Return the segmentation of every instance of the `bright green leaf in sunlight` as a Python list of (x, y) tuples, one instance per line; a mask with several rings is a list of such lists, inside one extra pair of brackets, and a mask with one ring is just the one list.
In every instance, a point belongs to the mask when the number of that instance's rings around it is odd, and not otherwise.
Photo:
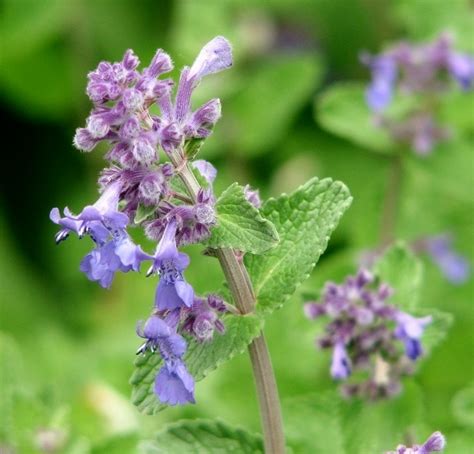
[(168, 426), (162, 431), (158, 433), (153, 441), (144, 442), (141, 446), (141, 452), (144, 454), (181, 454), (185, 453), (194, 454), (219, 454), (235, 452), (245, 454), (254, 454), (263, 453), (263, 444), (261, 436), (250, 433), (242, 429), (233, 427), (220, 421), (211, 420), (186, 420)]
[(278, 241), (278, 235), (273, 224), (262, 216), (257, 208), (254, 207), (246, 198), (244, 192), (244, 188), (236, 183), (234, 183), (221, 194), (217, 201), (215, 206), (217, 213), (217, 225), (212, 229), (210, 238), (207, 241), (207, 245), (212, 248), (220, 248), (227, 247), (256, 254), (260, 254), (275, 246)]
[[(192, 339), (188, 339), (188, 349), (185, 355), (184, 359), (189, 371), (198, 382), (224, 362), (245, 351), (248, 345), (261, 331), (264, 322), (258, 317), (253, 315), (238, 316), (234, 315), (227, 315), (223, 320), (227, 331), (222, 336), (216, 333), (210, 342), (199, 343)], [(153, 414), (165, 408), (158, 400), (153, 390), (155, 378), (161, 365), (160, 355), (147, 352), (135, 360), (135, 370), (130, 381), (132, 385), (132, 401), (143, 412), (147, 414)]]
[(245, 259), (257, 298), (257, 311), (264, 312), (271, 312), (277, 308), (294, 293), (297, 287), (308, 277), (319, 258), (326, 248), (331, 234), (336, 227), (340, 219), (351, 203), (352, 199), (348, 189), (343, 183), (329, 179), (323, 179), (313, 178), (289, 195), (284, 194), (277, 198), (268, 200), (262, 208), (262, 214), (274, 224), (281, 239), (276, 247), (259, 256), (247, 255)]

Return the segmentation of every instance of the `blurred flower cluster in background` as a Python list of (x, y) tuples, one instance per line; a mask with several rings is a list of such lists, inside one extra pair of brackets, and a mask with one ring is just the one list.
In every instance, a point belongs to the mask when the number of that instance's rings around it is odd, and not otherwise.
[[(129, 378), (133, 370), (133, 356), (141, 341), (135, 335), (135, 323), (147, 313), (157, 283), (135, 273), (117, 274), (112, 288), (106, 291), (88, 281), (77, 267), (91, 245), (79, 240), (56, 249), (53, 238), (57, 230), (48, 217), (51, 206), (68, 206), (75, 214), (97, 197), (96, 181), (103, 164), (104, 144), (98, 142), (95, 152), (84, 156), (73, 147), (75, 132), (89, 114), (90, 104), (85, 92), (88, 72), (102, 60), (120, 61), (126, 49), (134, 49), (143, 62), (149, 62), (159, 47), (173, 55), (175, 69), (169, 74), (176, 79), (179, 69), (192, 62), (204, 43), (221, 34), (233, 44), (234, 69), (206, 78), (193, 96), (193, 110), (212, 98), (221, 98), (222, 118), (198, 155), (220, 170), (213, 189), (218, 193), (235, 181), (259, 189), (262, 199), (292, 190), (313, 176), (341, 179), (350, 189), (355, 201), (333, 236), (316, 270), (290, 302), (267, 322), (266, 331), (282, 401), (288, 439), (304, 453), (307, 440), (299, 438), (298, 425), (308, 424), (310, 442), (337, 428), (327, 427), (323, 416), (308, 422), (300, 395), (334, 390), (328, 353), (314, 350), (315, 329), (302, 312), (302, 302), (327, 281), (340, 282), (356, 271), (359, 263), (379, 253), (387, 184), (392, 179), (394, 149), (401, 150), (398, 206), (389, 237), (405, 240), (425, 264), (419, 305), (452, 313), (454, 321), (443, 344), (421, 364), (416, 376), (407, 378), (397, 400), (371, 404), (354, 424), (354, 432), (363, 431), (364, 425), (376, 425), (387, 450), (402, 442), (391, 434), (392, 427), (414, 422), (407, 441), (422, 440), (435, 429), (441, 429), (448, 441), (447, 452), (462, 453), (465, 446), (474, 445), (473, 280), (470, 275), (474, 250), (473, 181), (474, 91), (462, 89), (472, 85), (472, 68), (460, 57), (474, 54), (474, 6), (470, 0), (392, 0), (269, 0), (260, 3), (247, 0), (204, 1), (180, 0), (3, 0), (0, 5), (0, 88), (5, 160), (0, 201), (0, 274), (0, 384), (3, 392), (0, 398), (0, 452), (14, 445), (18, 452), (112, 453), (133, 451), (137, 439), (149, 438), (166, 423), (183, 418), (218, 417), (254, 432), (259, 430), (258, 410), (254, 392), (249, 362), (245, 356), (233, 358), (195, 387), (196, 405), (170, 409), (155, 416), (142, 416), (130, 402)], [(451, 49), (444, 73), (437, 75), (444, 88), (434, 96), (422, 82), (422, 93), (392, 90), (395, 76), (377, 60), (396, 49), (416, 49), (446, 39)], [(224, 278), (217, 264), (193, 245), (183, 248), (193, 262), (185, 277), (198, 294), (219, 289)], [(143, 234), (132, 232), (133, 240), (151, 252), (156, 244)]]

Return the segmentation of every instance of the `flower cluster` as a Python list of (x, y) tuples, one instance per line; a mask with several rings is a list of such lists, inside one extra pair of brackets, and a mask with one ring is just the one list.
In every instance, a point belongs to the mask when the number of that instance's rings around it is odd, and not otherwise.
[[(200, 299), (183, 276), (190, 258), (178, 250), (178, 246), (203, 241), (216, 221), (212, 184), (216, 176), (216, 170), (210, 163), (201, 160), (190, 163), (208, 185), (200, 189), (196, 197), (180, 191), (179, 174), (188, 163), (187, 146), (192, 141), (205, 139), (221, 115), (220, 100), (214, 99), (193, 111), (191, 107), (191, 95), (203, 77), (231, 67), (232, 55), (229, 43), (222, 37), (216, 37), (204, 46), (191, 67), (184, 67), (174, 97), (172, 80), (158, 78), (174, 69), (171, 58), (159, 49), (148, 67), (138, 72), (139, 60), (131, 50), (127, 50), (122, 60), (116, 63), (102, 62), (88, 76), (87, 94), (94, 105), (84, 128), (77, 129), (73, 144), (80, 150), (90, 152), (101, 141), (109, 148), (104, 158), (110, 163), (99, 176), (100, 198), (92, 205), (88, 205), (77, 216), (65, 207), (63, 217), (57, 207), (50, 212), (50, 219), (61, 227), (56, 236), (57, 243), (67, 238), (71, 232), (81, 237), (90, 236), (95, 248), (82, 259), (80, 268), (90, 280), (97, 281), (103, 288), (109, 288), (117, 271), (139, 271), (143, 261), (152, 263), (147, 275), (159, 275), (152, 315), (136, 332), (145, 340), (138, 353), (152, 352), (161, 355), (164, 364), (156, 376), (155, 391), (161, 402), (173, 405), (194, 402), (194, 381), (183, 360), (187, 345), (183, 333), (199, 342), (210, 341), (215, 331), (224, 332), (224, 326), (219, 317), (226, 309), (224, 302), (214, 294)], [(150, 255), (133, 242), (127, 230), (131, 226), (142, 226), (150, 239), (158, 242), (155, 253)], [(160, 150), (171, 159), (160, 163)], [(152, 115), (150, 108), (155, 104), (161, 115)]]
[(446, 441), (444, 435), (439, 432), (434, 432), (427, 440), (424, 444), (420, 445), (413, 445), (412, 447), (408, 447), (404, 445), (397, 446), (396, 451), (391, 451), (385, 453), (387, 454), (430, 454), (435, 452), (439, 452), (443, 451), (446, 445)]
[[(366, 100), (369, 106), (376, 114), (377, 123), (386, 128), (397, 141), (410, 144), (417, 153), (424, 155), (430, 152), (436, 143), (449, 137), (450, 133), (448, 129), (437, 124), (434, 118), (437, 96), (450, 88), (449, 79), (454, 79), (464, 91), (472, 88), (474, 83), (474, 56), (454, 51), (452, 38), (446, 34), (442, 34), (438, 39), (431, 43), (420, 45), (413, 45), (403, 42), (378, 55), (373, 56), (366, 54), (362, 55), (362, 62), (370, 68), (372, 75), (372, 80), (366, 92)], [(382, 114), (392, 101), (397, 87), (404, 93), (421, 98), (417, 104), (417, 108), (409, 113), (406, 118), (396, 121)]]
[[(331, 320), (325, 330), (325, 334), (316, 341), (320, 348), (331, 348), (333, 352), (330, 370), (331, 376), (337, 380), (346, 380), (356, 371), (365, 371), (368, 379), (343, 384), (342, 393), (347, 396), (364, 396), (374, 399), (381, 397), (394, 395), (399, 393), (401, 376), (411, 372), (414, 363), (422, 354), (421, 338), (425, 327), (431, 323), (431, 317), (416, 318), (385, 302), (393, 293), (389, 286), (383, 283), (372, 289), (375, 279), (369, 271), (362, 269), (354, 276), (349, 276), (342, 285), (327, 283), (319, 301), (305, 303), (304, 310), (306, 315), (310, 320), (327, 315)], [(398, 347), (403, 343), (404, 351)]]

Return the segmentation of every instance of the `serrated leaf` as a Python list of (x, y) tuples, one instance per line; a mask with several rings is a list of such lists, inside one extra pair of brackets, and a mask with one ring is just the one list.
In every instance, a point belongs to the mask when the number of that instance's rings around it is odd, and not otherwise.
[(420, 261), (404, 244), (400, 242), (389, 248), (376, 263), (373, 270), (378, 275), (382, 282), (388, 283), (395, 291), (393, 299), (397, 307), (408, 312), (412, 312), (417, 309), (418, 301), (423, 275), (423, 269)]
[(218, 199), (216, 203), (217, 219), (217, 224), (212, 230), (207, 245), (212, 248), (231, 248), (250, 253), (259, 254), (271, 249), (278, 241), (278, 234), (273, 224), (262, 216), (257, 208), (250, 203), (246, 198), (244, 192), (244, 188), (236, 183), (234, 183), (225, 190)]
[(276, 247), (260, 256), (246, 255), (245, 260), (254, 288), (257, 299), (257, 312), (263, 312), (273, 311), (293, 294), (299, 284), (307, 278), (327, 246), (330, 235), (336, 227), (345, 210), (349, 207), (352, 200), (348, 189), (343, 183), (329, 179), (320, 180), (313, 178), (290, 195), (284, 194), (276, 199), (271, 199), (266, 202), (261, 210), (263, 215), (274, 224), (281, 239)]
[(156, 206), (146, 206), (142, 204), (139, 204), (135, 215), (134, 222), (135, 224), (139, 224), (149, 218), (156, 210)]
[[(238, 316), (234, 315), (226, 315), (223, 320), (227, 331), (222, 336), (216, 333), (212, 341), (208, 343), (198, 343), (192, 339), (188, 343), (188, 348), (184, 358), (189, 371), (197, 381), (201, 380), (220, 365), (244, 351), (252, 340), (258, 336), (263, 326), (263, 320), (255, 315)], [(160, 403), (153, 391), (155, 377), (161, 365), (160, 355), (148, 353), (138, 357), (135, 362), (135, 370), (130, 380), (132, 387), (132, 402), (143, 412), (147, 414), (154, 414), (167, 407)]]
[(156, 436), (154, 441), (145, 442), (141, 447), (140, 452), (144, 454), (180, 454), (184, 453), (189, 454), (219, 454), (233, 452), (245, 454), (252, 454), (263, 453), (263, 443), (262, 439), (259, 435), (250, 433), (240, 428), (235, 428), (221, 421), (205, 420), (187, 420), (172, 424), (167, 427)]

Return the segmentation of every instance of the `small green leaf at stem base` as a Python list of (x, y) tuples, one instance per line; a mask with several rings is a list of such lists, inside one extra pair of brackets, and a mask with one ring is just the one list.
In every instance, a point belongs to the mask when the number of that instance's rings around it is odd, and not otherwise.
[(271, 222), (263, 217), (257, 208), (250, 203), (246, 198), (244, 192), (244, 188), (236, 183), (234, 183), (223, 192), (216, 202), (217, 220), (217, 225), (212, 229), (210, 238), (207, 241), (207, 246), (214, 248), (230, 248), (245, 252), (260, 254), (270, 249), (276, 245), (278, 241), (278, 234)]

